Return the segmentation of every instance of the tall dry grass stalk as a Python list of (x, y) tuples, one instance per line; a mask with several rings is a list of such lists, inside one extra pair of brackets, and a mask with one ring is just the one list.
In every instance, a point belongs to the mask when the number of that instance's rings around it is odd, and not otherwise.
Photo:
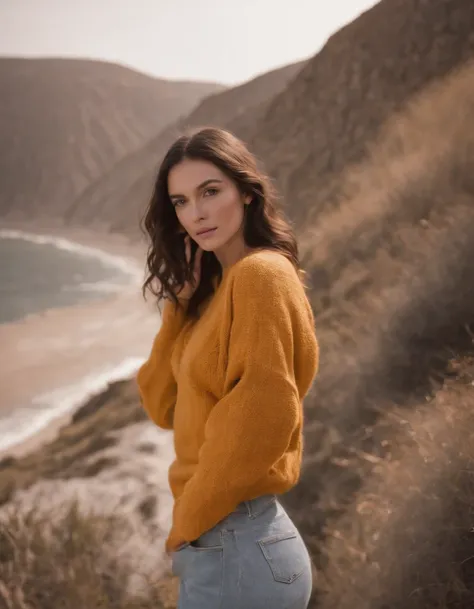
[(33, 507), (28, 513), (13, 506), (0, 520), (0, 608), (5, 609), (52, 609), (56, 607), (67, 609), (162, 609), (176, 607), (176, 585), (171, 577), (165, 576), (160, 582), (144, 581), (141, 594), (131, 593), (129, 584), (133, 571), (122, 558), (118, 558), (117, 543), (127, 532), (127, 522), (121, 517), (102, 517), (82, 513), (75, 503), (49, 514), (40, 514)]

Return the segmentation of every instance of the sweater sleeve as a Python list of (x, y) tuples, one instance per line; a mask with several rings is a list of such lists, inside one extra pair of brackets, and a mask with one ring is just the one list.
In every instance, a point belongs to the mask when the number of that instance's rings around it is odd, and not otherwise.
[(161, 327), (154, 340), (150, 355), (140, 368), (136, 378), (142, 405), (151, 419), (160, 427), (164, 429), (172, 429), (174, 412), (177, 394), (177, 385), (171, 367), (171, 352), (174, 343), (185, 322), (185, 310), (180, 306), (177, 310), (171, 301), (166, 301), (163, 310)]
[[(224, 395), (213, 408), (206, 423), (204, 441), (199, 453), (197, 469), (175, 503), (172, 528), (167, 542), (171, 547), (175, 540), (192, 541), (214, 526), (242, 501), (246, 500), (249, 488), (267, 474), (271, 468), (287, 451), (292, 435), (302, 422), (302, 399), (311, 386), (317, 368), (318, 348), (314, 331), (314, 318), (303, 287), (293, 268), (251, 264), (242, 266), (234, 278), (232, 297), (233, 312), (228, 351), (228, 361)], [(298, 367), (298, 380), (294, 377)]]

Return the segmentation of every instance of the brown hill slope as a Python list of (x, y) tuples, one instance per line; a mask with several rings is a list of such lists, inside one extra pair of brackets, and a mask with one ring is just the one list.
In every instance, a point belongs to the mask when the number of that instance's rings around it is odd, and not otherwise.
[(215, 84), (205, 83), (174, 82), (156, 79), (121, 66), (97, 61), (62, 59), (27, 59), (1, 58), (0, 63), (0, 173), (2, 177), (0, 188), (0, 215), (32, 216), (39, 215), (60, 216), (64, 209), (81, 190), (121, 158), (133, 151), (180, 116), (188, 113), (202, 97), (223, 87)]
[(85, 189), (65, 215), (68, 222), (85, 224), (100, 221), (113, 230), (121, 230), (128, 233), (138, 233), (138, 225), (149, 198), (157, 167), (169, 145), (186, 128), (210, 123), (230, 128), (238, 121), (257, 120), (269, 101), (291, 81), (301, 69), (305, 62), (299, 62), (259, 76), (237, 87), (211, 95), (204, 99), (190, 115), (167, 128), (140, 150), (121, 161), (99, 180)]
[[(428, 89), (401, 115), (396, 115), (385, 125), (365, 162), (349, 171), (343, 181), (344, 191), (354, 193), (337, 208), (327, 208), (301, 237), (301, 247), (313, 286), (311, 296), (322, 353), (320, 373), (307, 402), (306, 453), (301, 483), (287, 498), (291, 510), (306, 535), (320, 569), (329, 565), (331, 580), (323, 608), (344, 607), (376, 608), (469, 607), (474, 600), (474, 580), (461, 565), (470, 547), (461, 524), (469, 518), (469, 508), (458, 495), (469, 492), (464, 475), (461, 488), (447, 488), (464, 467), (472, 473), (472, 455), (467, 453), (474, 432), (472, 379), (473, 331), (474, 182), (471, 168), (474, 161), (474, 65), (469, 65)], [(443, 528), (429, 529), (430, 501), (437, 503)], [(456, 504), (456, 522), (449, 522), (449, 506)], [(441, 604), (448, 591), (459, 604)], [(405, 467), (405, 482), (396, 463)], [(444, 394), (450, 375), (455, 381)], [(431, 469), (434, 479), (422, 478)], [(378, 582), (377, 591), (366, 582)], [(400, 482), (404, 492), (394, 492)]]
[(400, 411), (392, 413), (392, 433), (398, 426), (398, 439), (403, 438), (404, 444), (392, 458), (375, 463), (372, 472), (345, 515), (335, 526), (329, 526), (324, 551), (327, 563), (326, 580), (320, 587), (323, 609), (448, 609), (470, 609), (474, 602), (474, 566), (472, 562), (472, 507), (474, 500), (473, 460), (474, 456), (474, 399), (472, 385), (474, 381), (474, 356), (452, 359), (451, 374), (435, 397), (409, 414)]
[(308, 215), (323, 208), (338, 195), (338, 175), (348, 164), (360, 161), (364, 157), (366, 145), (374, 138), (380, 125), (409, 98), (431, 81), (442, 77), (454, 67), (474, 55), (474, 3), (470, 0), (384, 0), (332, 36), (322, 50), (306, 65), (292, 85), (273, 100), (256, 129), (243, 129), (242, 133), (265, 163), (270, 173), (278, 178), (292, 218), (302, 223)]

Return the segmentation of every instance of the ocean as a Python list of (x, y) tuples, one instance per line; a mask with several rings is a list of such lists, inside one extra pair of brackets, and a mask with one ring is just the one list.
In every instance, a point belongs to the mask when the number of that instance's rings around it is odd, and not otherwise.
[(9, 230), (0, 230), (0, 388), (0, 451), (4, 451), (38, 432), (56, 418), (72, 411), (90, 397), (105, 389), (110, 382), (132, 376), (147, 355), (157, 324), (156, 315), (149, 315), (142, 305), (140, 286), (143, 272), (135, 260), (117, 256), (61, 238)]
[(13, 321), (38, 312), (53, 308), (70, 306), (101, 299), (107, 294), (119, 292), (137, 276), (137, 269), (121, 259), (92, 248), (82, 246), (64, 239), (35, 235), (14, 231), (0, 230), (0, 324)]

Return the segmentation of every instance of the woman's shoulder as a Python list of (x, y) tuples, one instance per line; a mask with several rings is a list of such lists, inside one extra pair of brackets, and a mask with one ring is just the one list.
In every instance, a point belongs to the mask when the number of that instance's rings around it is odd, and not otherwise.
[(250, 252), (235, 264), (235, 269), (240, 271), (255, 270), (279, 271), (294, 267), (286, 255), (276, 250), (268, 249), (256, 249)]
[(231, 270), (235, 282), (241, 284), (249, 283), (254, 284), (257, 282), (261, 285), (279, 283), (299, 281), (296, 269), (290, 260), (282, 253), (275, 250), (265, 249), (260, 249), (251, 252), (234, 264)]

